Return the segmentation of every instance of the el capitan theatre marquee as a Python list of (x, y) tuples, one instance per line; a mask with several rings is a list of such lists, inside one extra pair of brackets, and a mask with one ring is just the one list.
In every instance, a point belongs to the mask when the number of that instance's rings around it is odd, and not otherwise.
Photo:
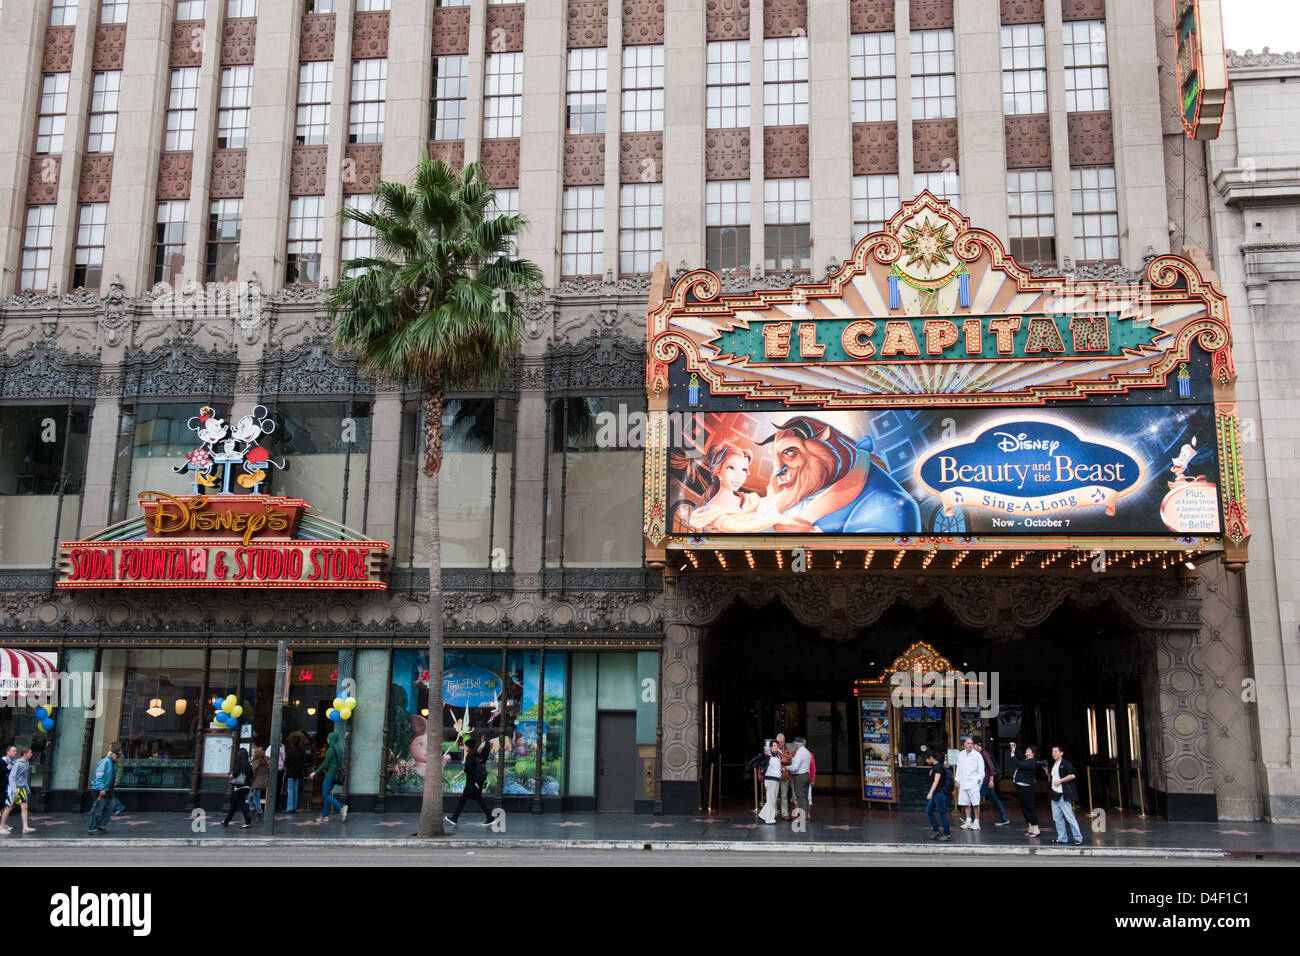
[(1100, 548), (1132, 567), (1203, 560), (1220, 553), (1232, 568), (1246, 561), (1248, 534), (1227, 301), (1190, 261), (1170, 254), (1150, 261), (1141, 284), (1087, 283), (1032, 276), (1009, 257), (997, 238), (927, 192), (902, 207), (882, 231), (867, 236), (825, 283), (722, 297), (718, 278), (708, 270), (685, 274), (648, 314), (648, 408), (644, 512), (647, 559), (653, 566), (736, 568), (783, 565), (788, 552), (832, 552), (835, 568), (851, 556), (866, 567), (924, 552), (906, 567), (927, 568), (939, 552), (953, 551), (941, 566), (1016, 566), (1033, 555), (1036, 566), (1078, 567)]

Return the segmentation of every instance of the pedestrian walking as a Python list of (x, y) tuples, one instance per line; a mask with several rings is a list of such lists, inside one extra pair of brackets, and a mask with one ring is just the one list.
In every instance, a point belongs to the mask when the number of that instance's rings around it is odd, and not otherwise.
[[(1051, 781), (1052, 814), (1057, 836), (1056, 843), (1068, 844), (1068, 837), (1072, 834), (1074, 845), (1083, 844), (1080, 828), (1075, 815), (1073, 804), (1077, 799), (1076, 771), (1064, 757), (1064, 750), (1058, 745), (1051, 748), (1052, 765), (1049, 776)], [(1069, 834), (1065, 827), (1068, 822)]]
[(319, 773), (323, 778), (322, 809), (318, 822), (327, 824), (331, 809), (338, 809), (341, 820), (346, 821), (349, 806), (343, 804), (332, 795), (333, 783), (343, 781), (345, 771), (343, 745), (341, 732), (335, 730), (328, 735), (326, 752), (321, 764), (309, 775), (313, 780)]
[(999, 815), (999, 820), (995, 822), (995, 826), (1005, 826), (1009, 824), (1008, 814), (997, 793), (996, 782), (1000, 777), (1000, 773), (992, 757), (984, 747), (982, 737), (977, 735), (973, 739), (976, 750), (981, 754), (985, 767), (985, 778), (982, 782), (980, 795), (981, 805), (986, 797), (990, 798), (992, 803)]
[(249, 809), (253, 816), (253, 823), (262, 823), (264, 819), (263, 803), (269, 783), (269, 759), (261, 746), (253, 745), (250, 763), (252, 770), (251, 787), (249, 793)]
[(927, 751), (925, 759), (930, 768), (929, 773), (930, 788), (927, 794), (926, 813), (933, 830), (935, 840), (951, 841), (950, 827), (948, 818), (947, 793), (952, 785), (951, 769), (941, 763), (935, 749), (931, 747)]
[(1013, 779), (1022, 814), (1027, 825), (1026, 836), (1031, 838), (1041, 836), (1036, 807), (1035, 784), (1039, 767), (1036, 748), (1029, 746), (1025, 748), (1023, 756), (1017, 756), (1016, 744), (1013, 740), (1010, 744), (1010, 762), (1014, 768)]
[(0, 796), (0, 801), (8, 808), (8, 781), (11, 769), (18, 759), (18, 749), (16, 745), (10, 745), (0, 759)]
[(286, 812), (291, 813), (297, 813), (300, 785), (306, 771), (306, 756), (305, 740), (296, 732), (290, 739), (289, 746), (285, 754), (284, 763), (284, 771), (286, 779)]
[(0, 834), (6, 835), (13, 830), (6, 824), (14, 807), (19, 807), (23, 826), (23, 833), (33, 833), (37, 831), (29, 825), (28, 812), (30, 777), (30, 762), (33, 751), (29, 745), (21, 751), (20, 755), (11, 768), (8, 776), (5, 807), (0, 817)]
[(115, 797), (113, 795), (116, 783), (116, 769), (123, 753), (119, 744), (113, 743), (105, 757), (99, 761), (91, 778), (91, 789), (94, 799), (90, 814), (89, 834), (105, 833)]
[(465, 782), (459, 801), (452, 815), (443, 817), (453, 826), (457, 825), (460, 814), (470, 800), (476, 802), (483, 811), (485, 818), (481, 825), (489, 826), (493, 823), (491, 814), (483, 798), (482, 789), (487, 779), (487, 763), (490, 745), (474, 733), (462, 746), (463, 771)]
[(811, 784), (811, 762), (812, 754), (803, 737), (796, 737), (794, 741), (794, 749), (789, 767), (795, 805), (803, 811), (803, 817), (806, 823), (810, 810), (809, 792)]
[(966, 807), (961, 827), (965, 829), (979, 830), (978, 810), (980, 802), (980, 791), (985, 775), (985, 766), (982, 754), (975, 749), (973, 739), (968, 736), (963, 740), (964, 748), (959, 755), (955, 771), (956, 782), (958, 789), (958, 808)]
[(765, 802), (758, 816), (768, 825), (776, 823), (776, 804), (781, 782), (783, 767), (781, 757), (782, 750), (778, 740), (771, 740), (767, 749), (765, 762), (761, 763), (765, 793)]
[(248, 796), (251, 790), (253, 771), (248, 751), (239, 746), (236, 751), (235, 769), (230, 776), (231, 786), (231, 806), (226, 816), (222, 821), (222, 825), (228, 827), (235, 813), (240, 812), (244, 820), (241, 828), (249, 828), (252, 824), (248, 803)]

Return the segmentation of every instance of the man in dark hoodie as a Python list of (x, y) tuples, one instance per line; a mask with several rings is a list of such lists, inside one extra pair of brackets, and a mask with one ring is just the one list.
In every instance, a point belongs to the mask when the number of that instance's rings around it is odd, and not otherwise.
[(317, 822), (328, 823), (331, 809), (338, 809), (341, 820), (346, 821), (348, 807), (333, 797), (332, 788), (335, 776), (343, 776), (344, 758), (342, 735), (340, 731), (336, 730), (329, 734), (326, 753), (319, 767), (309, 775), (313, 779), (319, 774), (323, 777), (322, 812)]

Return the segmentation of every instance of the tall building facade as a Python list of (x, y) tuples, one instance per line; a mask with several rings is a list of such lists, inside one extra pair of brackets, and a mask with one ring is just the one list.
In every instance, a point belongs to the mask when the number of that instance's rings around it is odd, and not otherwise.
[[(297, 678), (292, 694), (303, 731), (316, 734), (316, 707), (351, 677), (364, 705), (353, 728), (352, 788), (381, 808), (412, 800), (422, 763), (418, 647), (428, 628), (418, 393), (363, 375), (348, 356), (334, 355), (320, 295), (374, 239), (338, 213), (369, 206), (379, 180), (406, 180), (424, 151), (458, 165), (477, 160), (497, 192), (499, 209), (528, 217), (518, 250), (545, 276), (542, 292), (526, 301), (521, 355), (507, 380), (492, 388), (454, 396), (441, 484), (449, 666), (490, 670), (505, 688), (518, 684), (515, 757), (504, 749), (492, 783), (502, 795), (575, 806), (693, 809), (735, 771), (744, 728), (824, 724), (832, 777), (849, 786), (861, 770), (845, 693), (823, 677), (871, 676), (920, 631), (899, 617), (834, 640), (799, 636), (820, 669), (793, 691), (759, 679), (744, 700), (718, 693), (747, 628), (733, 608), (684, 613), (676, 584), (644, 566), (643, 460), (633, 421), (646, 410), (645, 319), (655, 265), (718, 272), (724, 291), (784, 288), (834, 269), (904, 202), (928, 190), (1005, 243), (1037, 275), (1136, 282), (1147, 260), (1199, 246), (1221, 270), (1239, 344), (1254, 337), (1256, 299), (1272, 288), (1223, 265), (1240, 193), (1208, 175), (1201, 145), (1182, 141), (1172, 77), (1170, 10), (1115, 0), (11, 0), (0, 10), (0, 571), (8, 642), (55, 655), (61, 671), (104, 673), (107, 713), (63, 712), (52, 736), (44, 787), (73, 801), (96, 751), (120, 735), (136, 744), (130, 755), (141, 800), (215, 800), (202, 770), (203, 729), (181, 710), (144, 717), (142, 705), (172, 682), (176, 699), (204, 700), (219, 689), (255, 700), (255, 730), (269, 723), (275, 635), (295, 645)], [(1280, 520), (1241, 576), (1203, 564), (1198, 579), (1133, 574), (1107, 585), (1106, 601), (1125, 610), (1086, 622), (1056, 652), (1096, 676), (1054, 701), (1050, 682), (1025, 673), (1020, 688), (1039, 732), (1089, 752), (1098, 768), (1146, 771), (1105, 798), (1144, 809), (1149, 798), (1172, 817), (1300, 818), (1293, 604), (1286, 597)], [(178, 487), (172, 469), (193, 448), (190, 420), (202, 405), (234, 419), (265, 407), (290, 468), (270, 478), (270, 492), (310, 500), (316, 514), (389, 547), (386, 592), (53, 590), (60, 541), (90, 538), (134, 517), (139, 493)], [(1011, 662), (1006, 643), (1060, 630), (1059, 603), (1012, 615), (987, 648), (967, 621), (988, 666)], [(797, 634), (818, 630), (826, 592), (766, 591), (783, 609), (773, 627), (798, 657)], [(1246, 476), (1257, 509), (1276, 499), (1268, 422), (1289, 423), (1287, 409), (1258, 401), (1260, 467)], [(1083, 713), (1133, 707), (1127, 758), (1085, 734)], [(959, 577), (934, 578), (909, 599), (960, 606)], [(493, 708), (467, 701), (460, 716), (488, 724)], [(1047, 586), (1006, 566), (1007, 588)], [(1242, 381), (1258, 380), (1252, 359), (1236, 355)], [(628, 783), (617, 790), (598, 769), (610, 763)]]

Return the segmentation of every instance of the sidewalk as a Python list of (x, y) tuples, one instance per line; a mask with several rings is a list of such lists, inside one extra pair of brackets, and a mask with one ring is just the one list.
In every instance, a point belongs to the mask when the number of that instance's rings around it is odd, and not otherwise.
[[(458, 827), (447, 827), (448, 836), (428, 844), (451, 847), (506, 847), (611, 849), (665, 849), (711, 851), (869, 852), (887, 854), (941, 853), (1030, 856), (1039, 853), (1127, 858), (1232, 859), (1300, 860), (1300, 825), (1257, 823), (1169, 823), (1128, 814), (1112, 816), (1106, 832), (1090, 833), (1084, 818), (1084, 847), (1053, 844), (1054, 834), (1049, 824), (1038, 839), (1025, 838), (1023, 823), (1014, 817), (1007, 827), (994, 827), (992, 814), (987, 813), (978, 833), (953, 826), (951, 843), (935, 842), (923, 813), (846, 812), (835, 818), (828, 809), (828, 819), (814, 818), (800, 834), (786, 821), (767, 827), (748, 813), (657, 817), (617, 813), (508, 814), (503, 833), (478, 825), (482, 819), (464, 815)], [(36, 833), (23, 835), (19, 819), (10, 820), (15, 831), (0, 838), (0, 855), (7, 846), (224, 845), (237, 841), (244, 845), (273, 846), (305, 845), (375, 847), (420, 845), (416, 814), (352, 814), (345, 823), (336, 816), (323, 825), (312, 814), (278, 815), (275, 836), (268, 836), (262, 826), (242, 830), (237, 815), (228, 829), (220, 825), (220, 815), (208, 814), (204, 826), (183, 813), (128, 813), (111, 820), (107, 834), (89, 835), (87, 815), (59, 814), (31, 817)]]

